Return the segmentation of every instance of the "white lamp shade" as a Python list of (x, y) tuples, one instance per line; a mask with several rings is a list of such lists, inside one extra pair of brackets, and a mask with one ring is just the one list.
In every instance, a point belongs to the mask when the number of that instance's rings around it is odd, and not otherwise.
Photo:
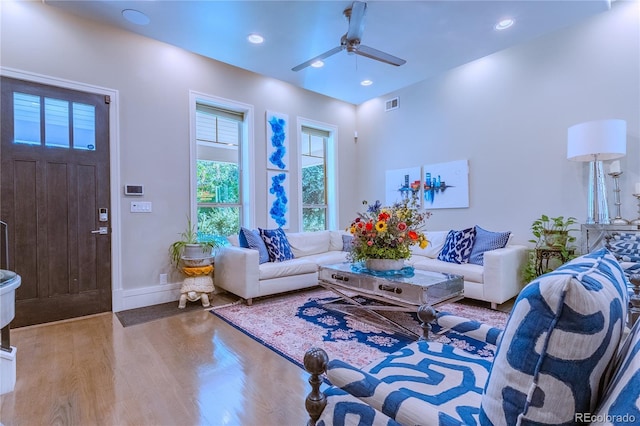
[(626, 154), (626, 121), (618, 119), (610, 119), (587, 122), (572, 126), (568, 130), (567, 159), (574, 161), (610, 160), (622, 157)]

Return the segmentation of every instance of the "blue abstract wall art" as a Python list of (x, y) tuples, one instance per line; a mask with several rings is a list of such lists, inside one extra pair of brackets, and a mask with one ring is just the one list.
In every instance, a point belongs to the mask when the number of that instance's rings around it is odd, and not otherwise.
[(455, 208), (465, 208), (469, 207), (469, 169), (468, 160), (460, 160), (446, 163), (423, 165), (422, 169), (423, 197), (423, 208), (428, 209)]
[(419, 166), (417, 167), (389, 170), (386, 171), (385, 205), (390, 206), (397, 202), (399, 202), (408, 197), (414, 192), (419, 193), (421, 185), (421, 170)]
[(289, 161), (288, 144), (288, 116), (284, 114), (267, 111), (266, 121), (267, 133), (267, 169), (288, 170)]
[(284, 172), (280, 172), (268, 171), (268, 183), (269, 187), (268, 202), (269, 207), (268, 226), (272, 228), (275, 227), (280, 227), (284, 229), (288, 229), (289, 217), (289, 207), (288, 200), (289, 186), (288, 173)]

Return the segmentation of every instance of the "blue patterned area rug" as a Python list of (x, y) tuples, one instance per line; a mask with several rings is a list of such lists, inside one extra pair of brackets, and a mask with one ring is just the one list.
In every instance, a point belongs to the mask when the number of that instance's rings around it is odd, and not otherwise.
[[(325, 350), (331, 359), (339, 358), (357, 367), (361, 367), (398, 350), (417, 338), (412, 338), (378, 322), (368, 320), (360, 314), (348, 315), (323, 306), (336, 298), (332, 292), (322, 289), (315, 289), (310, 291), (291, 293), (279, 296), (255, 300), (252, 306), (242, 304), (212, 309), (212, 313), (244, 333), (302, 367), (303, 354), (311, 347), (319, 347)], [(463, 303), (451, 303), (440, 307), (439, 311), (446, 311), (463, 317), (480, 321), (503, 329), (509, 314)], [(434, 325), (432, 332), (431, 339), (450, 344), (487, 358), (493, 358), (495, 346), (461, 335), (449, 330), (444, 332)], [(422, 330), (414, 313), (388, 312), (385, 316), (421, 336)], [(366, 299), (358, 297), (359, 301), (367, 303)]]

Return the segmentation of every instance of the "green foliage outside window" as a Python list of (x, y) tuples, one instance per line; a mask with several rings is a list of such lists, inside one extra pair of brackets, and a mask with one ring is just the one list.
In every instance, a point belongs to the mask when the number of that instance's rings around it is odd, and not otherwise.
[(326, 207), (318, 208), (317, 205), (326, 206), (325, 177), (325, 168), (323, 163), (318, 165), (309, 166), (302, 169), (302, 191), (303, 205), (307, 206), (312, 205), (315, 207), (303, 207), (303, 231), (317, 231), (326, 229)]
[(239, 172), (237, 164), (211, 161), (197, 160), (197, 191), (198, 213), (198, 234), (201, 241), (215, 240), (221, 243), (226, 243), (225, 236), (240, 232), (240, 209), (236, 206), (212, 206), (207, 204), (239, 204)]

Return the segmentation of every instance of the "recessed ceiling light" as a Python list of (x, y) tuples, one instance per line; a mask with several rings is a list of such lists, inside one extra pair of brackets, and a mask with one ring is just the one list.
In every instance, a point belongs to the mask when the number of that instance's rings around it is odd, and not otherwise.
[(253, 33), (255, 34), (250, 34), (247, 38), (250, 43), (256, 44), (260, 44), (264, 42), (264, 38), (261, 35), (257, 34)]
[(141, 12), (137, 10), (131, 9), (122, 10), (122, 14), (125, 19), (130, 22), (137, 25), (145, 25), (149, 24), (150, 20), (148, 16)]
[(373, 84), (373, 81), (371, 80), (366, 79), (360, 82), (362, 83), (359, 83), (363, 86), (369, 86)]
[(324, 62), (320, 60), (319, 60), (312, 63), (311, 66), (315, 68), (319, 68), (324, 66)]
[(497, 30), (504, 30), (511, 27), (515, 22), (515, 20), (511, 18), (505, 18), (507, 19), (503, 19), (496, 24), (494, 28)]

